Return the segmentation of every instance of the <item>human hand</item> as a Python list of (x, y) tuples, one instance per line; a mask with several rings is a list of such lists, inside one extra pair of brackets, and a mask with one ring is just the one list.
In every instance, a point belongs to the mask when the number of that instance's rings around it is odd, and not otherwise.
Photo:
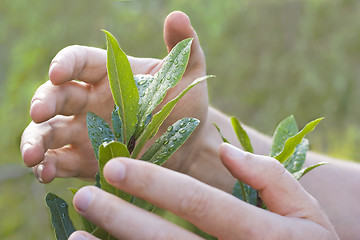
[[(94, 48), (81, 46), (70, 46), (60, 51), (55, 57), (50, 65), (49, 74), (50, 80), (38, 88), (31, 101), (30, 114), (32, 121), (23, 133), (20, 149), (24, 161), (27, 166), (33, 168), (35, 174), (41, 182), (48, 183), (56, 177), (70, 177), (93, 178), (98, 169), (98, 164), (93, 153), (86, 126), (86, 112), (91, 111), (109, 121), (114, 104), (109, 86), (106, 68), (106, 51)], [(174, 88), (170, 89), (163, 102), (165, 102), (174, 97), (179, 93), (196, 78), (205, 75), (205, 59), (199, 43), (198, 37), (193, 29), (187, 16), (180, 12), (174, 12), (166, 18), (164, 26), (164, 40), (169, 51), (180, 41), (186, 38), (193, 37), (194, 39), (188, 66), (183, 78)], [(182, 117), (196, 117), (202, 121), (206, 118), (208, 106), (206, 83), (204, 82), (196, 86), (186, 95), (180, 101), (164, 124), (159, 133), (163, 132), (166, 127)], [(155, 74), (161, 66), (162, 60), (157, 59), (128, 57), (134, 74)], [(181, 156), (185, 160), (193, 145), (187, 144), (183, 146), (184, 152)], [(169, 166), (177, 169), (180, 165), (180, 161), (173, 161), (169, 160)]]
[[(248, 204), (227, 193), (198, 181), (186, 175), (145, 162), (136, 160), (121, 158), (112, 160), (105, 166), (104, 173), (107, 181), (116, 187), (148, 201), (161, 208), (166, 209), (182, 217), (207, 232), (221, 239), (338, 239), (333, 227), (315, 199), (304, 190), (301, 186), (281, 164), (273, 158), (246, 153), (228, 144), (222, 144), (220, 151), (221, 160), (234, 177), (258, 190), (269, 211)], [(74, 197), (73, 202), (76, 210), (91, 221), (116, 237), (122, 239), (199, 239), (201, 238), (171, 223), (152, 213), (148, 212), (118, 198), (95, 187), (84, 187), (78, 191)], [(72, 234), (68, 240), (85, 239), (98, 239), (88, 233), (79, 231)]]

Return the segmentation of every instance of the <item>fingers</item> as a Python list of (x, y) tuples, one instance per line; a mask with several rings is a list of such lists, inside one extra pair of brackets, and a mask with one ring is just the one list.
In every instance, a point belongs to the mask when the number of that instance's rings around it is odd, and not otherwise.
[(44, 183), (48, 183), (52, 181), (57, 177), (63, 178), (68, 177), (77, 177), (85, 179), (94, 179), (95, 174), (98, 170), (98, 164), (92, 151), (84, 151), (83, 149), (74, 147), (70, 145), (54, 150), (48, 150), (45, 154), (41, 163), (34, 167), (33, 168), (34, 175), (38, 178), (39, 182)]
[(100, 239), (85, 231), (75, 231), (77, 232), (73, 232), (68, 239), (69, 240), (100, 240)]
[(20, 148), (21, 153), (24, 161), (26, 165), (30, 167), (36, 165), (43, 160), (45, 152), (49, 149), (54, 149), (62, 147), (67, 144), (71, 144), (76, 142), (80, 142), (85, 139), (80, 139), (79, 136), (81, 136), (81, 132), (85, 130), (83, 125), (80, 121), (76, 121), (73, 117), (57, 116), (46, 122), (40, 124), (36, 124), (32, 121), (29, 125), (25, 130), (22, 136)]
[(246, 152), (228, 144), (222, 144), (220, 148), (220, 156), (223, 163), (234, 177), (253, 187), (254, 189), (259, 190), (262, 199), (269, 210), (284, 216), (308, 219), (323, 225), (327, 225), (330, 224), (315, 199), (302, 188), (302, 187), (278, 161), (270, 157), (257, 155)]
[(200, 45), (199, 39), (196, 33), (191, 24), (189, 17), (185, 14), (179, 11), (175, 11), (168, 15), (165, 20), (164, 27), (164, 40), (168, 50), (169, 51), (179, 42), (184, 39), (189, 38), (195, 38), (192, 45), (191, 56), (188, 65), (188, 69), (198, 67), (203, 68), (205, 72), (205, 57)]
[(74, 197), (73, 203), (77, 211), (95, 224), (109, 232), (117, 238), (122, 239), (202, 239), (197, 236), (173, 224), (168, 222), (156, 215), (139, 208), (113, 195), (103, 191), (95, 187), (86, 187), (79, 190)]
[[(220, 238), (227, 239), (239, 239), (238, 232), (241, 231), (246, 232), (243, 239), (251, 239), (253, 226), (255, 224), (261, 225), (266, 229), (269, 225), (271, 215), (281, 222), (280, 216), (276, 216), (241, 201), (231, 195), (202, 183), (186, 175), (182, 174), (157, 166), (141, 161), (121, 158), (110, 161), (105, 167), (104, 172), (107, 181), (116, 187), (148, 201), (160, 207), (168, 210), (180, 216), (196, 225), (205, 231)], [(245, 215), (247, 220), (243, 220)]]
[(67, 116), (83, 112), (89, 100), (88, 91), (88, 87), (80, 82), (68, 82), (64, 84), (60, 85), (54, 85), (49, 81), (40, 86), (37, 90), (32, 99), (30, 109), (30, 115), (34, 122), (39, 123), (47, 120), (53, 117), (58, 114), (65, 115)]
[(60, 51), (54, 58), (51, 63), (49, 71), (49, 75), (50, 81), (54, 84), (61, 84), (75, 79), (94, 84), (105, 77), (106, 77), (107, 73), (106, 68), (106, 51), (97, 48), (82, 46), (69, 46)]

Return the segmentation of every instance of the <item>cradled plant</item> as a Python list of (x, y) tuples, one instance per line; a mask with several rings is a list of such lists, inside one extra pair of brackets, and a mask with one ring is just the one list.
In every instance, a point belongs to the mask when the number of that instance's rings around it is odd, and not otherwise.
[[(309, 141), (305, 137), (306, 134), (314, 130), (316, 126), (323, 118), (320, 118), (310, 122), (300, 131), (299, 130), (294, 116), (290, 116), (279, 123), (274, 133), (272, 146), (269, 155), (279, 161), (293, 176), (297, 180), (298, 180), (307, 173), (317, 167), (326, 164), (326, 162), (319, 163), (315, 165), (303, 168), (307, 152), (309, 148)], [(233, 195), (246, 202), (264, 208), (266, 208), (256, 190), (245, 184), (240, 181), (237, 181), (233, 189)], [(238, 119), (234, 117), (231, 117), (231, 123), (240, 143), (244, 149), (244, 150), (252, 153), (254, 152), (249, 138), (246, 132), (241, 125)], [(223, 140), (225, 142), (229, 143), (226, 137), (223, 136), (218, 126), (214, 122), (214, 124)]]
[[(138, 206), (150, 210), (154, 209), (152, 205), (127, 193), (115, 188), (107, 183), (103, 175), (103, 168), (110, 159), (117, 157), (127, 157), (136, 158), (156, 164), (161, 165), (183, 144), (199, 124), (199, 120), (191, 117), (181, 119), (168, 127), (165, 133), (155, 141), (153, 145), (147, 149), (143, 155), (139, 157), (147, 141), (153, 138), (178, 101), (192, 88), (200, 82), (212, 76), (205, 76), (195, 80), (175, 98), (165, 104), (157, 113), (153, 114), (154, 110), (163, 100), (168, 90), (176, 85), (184, 73), (188, 62), (192, 43), (192, 39), (186, 39), (178, 43), (166, 57), (160, 70), (154, 75), (133, 75), (128, 59), (116, 40), (109, 32), (105, 31), (107, 41), (107, 69), (110, 86), (115, 104), (112, 114), (112, 127), (102, 118), (91, 112), (87, 113), (87, 122), (88, 132), (99, 166), (99, 171), (96, 176), (96, 185), (102, 189)], [(48, 193), (46, 197), (46, 203), (50, 210), (53, 225), (57, 239), (67, 239), (75, 229), (68, 215), (68, 205), (64, 200), (52, 193)], [(110, 234), (81, 217), (83, 229), (102, 239), (115, 239)], [(77, 189), (70, 189), (74, 194)]]

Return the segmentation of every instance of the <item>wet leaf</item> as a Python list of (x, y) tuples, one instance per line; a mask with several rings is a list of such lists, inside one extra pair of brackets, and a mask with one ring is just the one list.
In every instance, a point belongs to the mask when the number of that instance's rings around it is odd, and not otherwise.
[(249, 186), (239, 181), (237, 181), (234, 186), (232, 195), (233, 194), (236, 197), (242, 200), (255, 206), (257, 205), (257, 191)]
[(46, 204), (48, 207), (50, 211), (51, 215), (52, 225), (55, 231), (55, 233), (57, 240), (66, 240), (75, 230), (75, 229), (71, 220), (69, 217), (68, 210), (68, 205), (63, 199), (52, 193), (48, 193), (46, 196)]
[(159, 138), (156, 141), (144, 154), (141, 159), (158, 165), (162, 165), (181, 145), (185, 142), (198, 125), (200, 121), (194, 118), (183, 118), (167, 128), (167, 131)]
[(274, 133), (273, 137), (273, 141), (270, 153), (270, 156), (273, 157), (277, 155), (283, 150), (285, 143), (288, 138), (293, 136), (299, 132), (298, 127), (295, 119), (293, 115), (291, 115), (279, 123)]
[(319, 118), (307, 124), (300, 132), (293, 136), (287, 139), (285, 143), (284, 147), (281, 153), (278, 154), (275, 158), (282, 163), (290, 157), (294, 152), (297, 145), (300, 144), (300, 143), (306, 134), (312, 131), (316, 126), (323, 118)]
[(322, 162), (317, 164), (316, 164), (300, 170), (292, 174), (295, 179), (298, 180), (306, 174), (312, 170), (318, 167), (329, 163), (325, 162)]
[(141, 102), (141, 98), (143, 98), (145, 93), (145, 91), (153, 81), (154, 80), (154, 76), (147, 74), (146, 75), (142, 74), (136, 74), (138, 75), (134, 75), (134, 78), (139, 95), (139, 102)]
[(115, 105), (113, 110), (112, 113), (112, 123), (114, 134), (116, 138), (117, 141), (123, 142), (123, 138), (121, 137), (123, 136), (122, 131), (122, 124), (118, 111), (119, 111), (119, 107)]
[(130, 155), (128, 151), (127, 146), (122, 143), (118, 142), (112, 142), (110, 143), (105, 143), (100, 146), (99, 151), (99, 171), (101, 188), (106, 191), (115, 195), (118, 196), (126, 201), (130, 201), (131, 195), (120, 190), (114, 187), (107, 182), (104, 177), (103, 173), (103, 169), (106, 163), (110, 160), (117, 157), (129, 157)]
[(110, 142), (115, 140), (115, 136), (112, 131), (109, 124), (105, 122), (105, 120), (95, 114), (91, 112), (89, 112), (88, 111), (86, 120), (87, 124), (88, 134), (90, 139), (97, 159), (98, 159), (98, 154), (99, 146), (104, 142)]
[(238, 139), (245, 151), (253, 153), (254, 152), (249, 138), (246, 132), (241, 125), (238, 119), (234, 117), (231, 117), (231, 122), (234, 130), (236, 134)]
[(305, 137), (300, 144), (296, 146), (295, 152), (292, 155), (292, 156), (283, 162), (284, 167), (291, 173), (293, 173), (299, 171), (303, 166), (305, 162), (306, 158), (306, 154), (309, 148), (309, 142)]
[(123, 125), (122, 134), (123, 141), (126, 145), (135, 131), (137, 120), (137, 116), (139, 100), (139, 95), (138, 90), (136, 86), (130, 64), (126, 55), (122, 50), (119, 45), (116, 39), (107, 31), (103, 30), (105, 32), (107, 41), (107, 67), (109, 80), (111, 89), (115, 103), (119, 108), (118, 112)]
[(166, 118), (170, 113), (178, 101), (193, 87), (202, 81), (203, 81), (208, 78), (214, 76), (208, 75), (210, 76), (205, 76), (197, 79), (184, 90), (176, 97), (172, 100), (165, 104), (165, 105), (159, 112), (155, 114), (145, 130), (139, 139), (139, 140), (132, 154), (132, 158), (137, 158), (138, 155), (148, 139), (152, 138), (157, 132), (160, 126)]
[(176, 85), (177, 82), (181, 79), (183, 74), (185, 71), (188, 62), (191, 49), (192, 39), (185, 39), (177, 44), (170, 52), (164, 60), (163, 64), (158, 73), (155, 74), (154, 78), (149, 85), (145, 90), (143, 96), (140, 98), (138, 116), (138, 126), (136, 132), (136, 137), (140, 136), (142, 132), (145, 128), (145, 121), (149, 114), (151, 114), (154, 110), (161, 102), (165, 96), (167, 90)]

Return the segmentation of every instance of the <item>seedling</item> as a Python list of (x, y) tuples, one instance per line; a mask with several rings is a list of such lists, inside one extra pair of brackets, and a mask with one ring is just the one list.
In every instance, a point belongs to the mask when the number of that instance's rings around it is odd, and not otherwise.
[[(326, 162), (319, 163), (315, 165), (302, 169), (304, 164), (307, 152), (309, 148), (309, 141), (305, 137), (306, 134), (314, 130), (316, 126), (323, 118), (320, 118), (310, 122), (300, 131), (299, 130), (294, 116), (290, 116), (279, 123), (274, 133), (272, 147), (269, 155), (279, 161), (293, 176), (297, 181), (299, 179), (310, 171), (319, 166), (326, 164)], [(233, 195), (246, 202), (259, 207), (266, 208), (256, 190), (245, 184), (240, 181), (237, 181), (233, 189)], [(234, 117), (231, 117), (231, 122), (238, 139), (244, 150), (252, 153), (254, 152), (249, 138), (246, 132), (241, 125), (238, 119)], [(218, 126), (214, 123), (223, 141), (229, 143), (226, 137), (223, 136)]]
[[(139, 158), (139, 156), (147, 141), (153, 138), (178, 101), (192, 88), (199, 83), (212, 76), (205, 76), (195, 80), (175, 98), (165, 104), (158, 112), (154, 113), (155, 108), (162, 102), (168, 90), (176, 85), (183, 76), (188, 62), (193, 39), (186, 39), (180, 42), (175, 46), (164, 60), (162, 67), (155, 75), (133, 75), (127, 56), (120, 47), (116, 39), (108, 32), (104, 30), (107, 41), (107, 67), (109, 82), (115, 105), (112, 114), (112, 127), (102, 118), (91, 112), (87, 113), (87, 122), (88, 132), (94, 152), (99, 164), (99, 171), (96, 177), (96, 185), (102, 189), (138, 206), (150, 210), (154, 209), (152, 205), (127, 193), (115, 188), (107, 183), (103, 175), (103, 168), (110, 159), (117, 157), (127, 157), (138, 158), (155, 164), (162, 165), (184, 143), (199, 124), (199, 120), (191, 117), (181, 119), (168, 127), (166, 132), (156, 140), (154, 144)], [(53, 225), (57, 239), (67, 239), (75, 229), (69, 217), (66, 202), (51, 192), (46, 195), (46, 203), (50, 210)], [(81, 217), (83, 225), (83, 229), (102, 239), (116, 239), (110, 234)], [(70, 189), (74, 194), (76, 189)]]

